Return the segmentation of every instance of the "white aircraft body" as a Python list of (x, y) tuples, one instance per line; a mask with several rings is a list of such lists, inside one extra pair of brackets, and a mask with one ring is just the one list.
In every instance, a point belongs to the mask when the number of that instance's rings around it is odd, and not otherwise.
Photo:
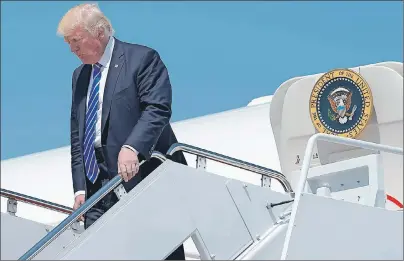
[[(255, 172), (229, 165), (214, 158), (198, 162), (195, 153), (185, 153), (190, 168), (203, 173), (211, 179), (213, 193), (216, 176), (223, 177), (231, 194), (230, 182), (241, 182), (245, 188), (252, 188), (282, 196), (292, 195), (291, 210), (282, 234), (268, 228), (256, 238), (249, 226), (260, 224), (259, 214), (246, 217), (233, 194), (233, 199), (253, 239), (234, 255), (226, 256), (232, 242), (227, 242), (212, 255), (211, 237), (204, 236), (214, 231), (203, 232), (207, 221), (221, 213), (205, 211), (201, 212), (204, 218), (194, 222), (203, 240), (185, 240), (186, 259), (252, 259), (256, 258), (279, 259), (339, 257), (357, 259), (374, 257), (379, 258), (394, 259), (402, 253), (402, 209), (403, 195), (403, 159), (402, 155), (403, 133), (403, 62), (385, 62), (292, 78), (280, 85), (274, 94), (254, 99), (246, 107), (171, 123), (179, 142), (259, 166), (282, 173), (288, 181), (295, 194), (288, 193), (276, 178), (267, 179)], [(13, 215), (9, 191), (51, 202), (72, 208), (74, 200), (70, 164), (70, 146), (64, 147), (1, 161), (2, 215), (48, 227), (55, 227), (66, 218), (66, 214), (18, 201), (17, 209)], [(305, 242), (315, 241), (322, 236), (306, 233), (304, 241), (291, 223), (299, 221), (302, 229), (307, 225), (309, 231), (319, 229), (325, 217), (307, 214), (311, 221), (300, 217), (304, 211), (302, 199), (313, 194), (316, 198), (334, 199), (322, 207), (317, 203), (319, 211), (329, 212), (328, 207), (344, 203), (355, 209), (347, 214), (360, 218), (362, 207), (366, 207), (368, 218), (359, 222), (370, 222), (370, 227), (376, 227), (382, 214), (391, 224), (381, 222), (383, 235), (373, 234), (374, 239), (386, 236), (395, 242), (394, 246), (401, 245), (398, 249), (377, 241), (380, 251), (372, 250), (372, 242), (366, 229), (352, 231), (364, 246), (357, 246), (356, 250), (333, 244), (333, 236), (328, 234), (339, 230), (323, 231), (324, 241), (330, 244), (322, 246), (316, 256), (311, 249)], [(56, 241), (53, 245), (60, 244), (56, 255), (47, 257), (51, 259), (100, 258), (82, 253), (80, 246), (96, 239), (108, 226), (108, 218), (119, 218), (119, 209), (125, 206), (117, 206), (115, 216), (104, 217), (98, 228), (78, 233), (73, 244)], [(7, 242), (25, 239), (24, 231), (4, 232), (13, 223), (2, 219), (2, 250), (4, 241), (8, 251), (2, 251), (2, 258), (18, 259), (49, 232), (29, 234), (26, 245), (11, 250)], [(356, 145), (338, 144), (339, 140), (330, 141), (318, 140), (314, 145), (309, 157), (312, 161), (305, 163), (307, 149), (316, 135), (321, 132), (336, 133), (350, 124), (349, 132), (352, 140), (341, 136), (340, 140), (360, 141)], [(139, 254), (135, 256), (117, 256), (118, 259), (164, 258), (168, 253), (161, 250), (161, 254)], [(355, 227), (355, 220), (339, 218), (338, 224), (343, 227)], [(147, 198), (138, 197), (133, 192), (124, 196), (140, 202), (147, 204)], [(209, 221), (212, 229), (224, 237), (226, 228), (214, 227), (215, 222)], [(151, 183), (150, 187), (137, 191), (138, 195), (159, 186)], [(158, 239), (150, 249), (165, 249)], [(264, 246), (272, 251), (276, 256), (265, 255)], [(200, 198), (199, 204), (212, 199), (207, 195)], [(339, 83), (349, 82), (330, 90), (333, 82)], [(309, 173), (302, 184), (302, 176), (307, 167)], [(348, 240), (348, 235), (334, 235), (342, 240)], [(254, 222), (248, 224), (248, 218), (256, 218)], [(270, 245), (274, 242), (280, 237), (280, 244)], [(320, 131), (325, 126), (331, 131)], [(372, 144), (384, 146), (376, 149)], [(277, 221), (270, 226), (281, 225)], [(344, 204), (339, 213), (344, 213)], [(386, 212), (380, 214), (379, 208)], [(18, 233), (15, 237), (9, 233)], [(133, 204), (129, 199), (126, 204)], [(140, 214), (147, 218), (147, 213)], [(190, 198), (195, 196), (191, 191)], [(221, 200), (218, 193), (217, 200)]]

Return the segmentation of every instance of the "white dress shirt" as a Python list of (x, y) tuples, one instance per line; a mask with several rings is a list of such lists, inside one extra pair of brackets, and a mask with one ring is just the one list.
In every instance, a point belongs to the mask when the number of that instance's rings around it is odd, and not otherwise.
[[(101, 76), (99, 86), (99, 106), (97, 112), (97, 116), (96, 125), (95, 129), (96, 133), (94, 146), (97, 148), (101, 148), (101, 120), (103, 100), (104, 91), (108, 72), (110, 64), (115, 41), (113, 37), (110, 37), (107, 45), (103, 55), (98, 63), (102, 65), (101, 72)], [(92, 89), (94, 73), (94, 69), (93, 68), (91, 75), (87, 95), (87, 108), (88, 110), (88, 105), (90, 94)]]
[[(98, 63), (102, 65), (101, 72), (101, 76), (99, 86), (99, 106), (97, 112), (96, 126), (95, 129), (96, 133), (94, 145), (95, 148), (101, 148), (101, 124), (102, 110), (103, 98), (106, 81), (111, 60), (115, 42), (115, 38), (111, 36), (106, 47), (105, 51)], [(93, 76), (94, 70), (92, 70), (88, 89), (87, 96), (87, 109), (88, 105), (89, 97), (91, 92), (93, 81)], [(81, 194), (85, 194), (85, 191), (78, 191), (75, 193), (75, 197)], [(138, 153), (135, 149), (127, 145), (122, 146), (128, 148), (138, 154)]]

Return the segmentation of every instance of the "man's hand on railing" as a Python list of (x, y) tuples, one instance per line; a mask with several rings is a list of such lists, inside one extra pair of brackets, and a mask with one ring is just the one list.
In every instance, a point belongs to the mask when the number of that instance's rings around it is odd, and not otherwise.
[(119, 174), (126, 183), (130, 180), (138, 173), (139, 169), (139, 162), (138, 155), (137, 151), (132, 148), (128, 148), (128, 146), (124, 146), (121, 150), (118, 156), (118, 163), (117, 161), (118, 169), (118, 176)]
[[(82, 195), (77, 195), (75, 198), (74, 207), (73, 205), (73, 210), (75, 210), (79, 208), (80, 206), (84, 204), (85, 200), (85, 195), (80, 194)], [(83, 221), (84, 223), (84, 216), (80, 216), (79, 221)]]

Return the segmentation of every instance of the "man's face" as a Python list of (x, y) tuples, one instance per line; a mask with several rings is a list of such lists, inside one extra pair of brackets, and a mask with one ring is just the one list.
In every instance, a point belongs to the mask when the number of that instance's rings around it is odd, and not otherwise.
[(70, 32), (72, 33), (65, 37), (65, 41), (69, 44), (71, 51), (85, 64), (94, 64), (98, 62), (101, 57), (103, 53), (102, 48), (101, 37), (96, 37), (92, 35), (87, 31), (79, 27)]

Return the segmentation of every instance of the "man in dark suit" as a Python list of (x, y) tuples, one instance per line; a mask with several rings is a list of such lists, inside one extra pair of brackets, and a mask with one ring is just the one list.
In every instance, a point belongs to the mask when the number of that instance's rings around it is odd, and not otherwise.
[[(71, 134), (71, 165), (75, 200), (74, 209), (76, 209), (112, 178), (116, 175), (121, 175), (125, 189), (129, 191), (135, 186), (159, 165), (159, 161), (149, 158), (154, 150), (165, 154), (170, 146), (177, 141), (169, 122), (171, 114), (172, 90), (167, 70), (158, 53), (153, 49), (140, 45), (125, 43), (113, 37), (113, 30), (110, 22), (95, 4), (83, 4), (70, 9), (59, 23), (58, 34), (62, 35), (72, 51), (84, 63), (74, 70), (72, 81)], [(118, 201), (117, 197), (112, 191), (96, 204), (85, 215), (84, 220), (86, 229)], [(186, 260), (182, 245), (166, 259)], [(176, 153), (172, 160), (183, 164), (187, 164), (182, 153)], [(143, 160), (147, 160), (140, 168), (139, 163)]]

